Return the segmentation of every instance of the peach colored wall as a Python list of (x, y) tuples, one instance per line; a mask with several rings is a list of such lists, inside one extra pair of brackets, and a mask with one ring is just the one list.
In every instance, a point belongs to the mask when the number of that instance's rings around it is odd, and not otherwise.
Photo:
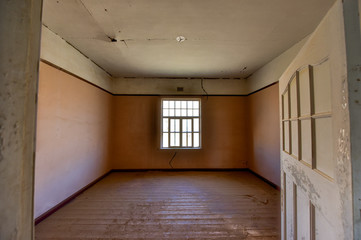
[(274, 183), (279, 184), (279, 143), (278, 104), (278, 84), (247, 97), (217, 96), (202, 97), (202, 150), (160, 150), (160, 96), (113, 96), (73, 76), (41, 62), (39, 83), (35, 179), (35, 217), (39, 216), (111, 169), (170, 169), (169, 162), (175, 152), (178, 152), (172, 164), (175, 169), (190, 168), (249, 168)]
[(251, 142), (250, 151), (250, 156), (248, 166), (251, 170), (277, 185), (280, 186), (280, 139), (279, 116), (279, 99), (278, 95), (279, 91), (279, 85), (278, 83), (253, 94), (248, 97), (249, 105), (249, 113), (250, 135)]
[(109, 134), (111, 102), (112, 95), (42, 62), (40, 62), (40, 69), (38, 103), (36, 151), (35, 176), (35, 217), (37, 217), (99, 177), (110, 169), (108, 158), (109, 152)]
[(115, 169), (163, 169), (170, 168), (169, 162), (175, 152), (178, 152), (172, 163), (174, 168), (247, 168), (248, 149), (247, 116), (247, 101), (246, 97), (227, 97), (209, 96), (208, 101), (203, 96), (202, 101), (202, 149), (198, 150), (159, 150), (160, 140), (160, 103), (161, 97), (155, 96), (114, 96), (112, 143), (113, 145), (112, 158), (112, 167)]

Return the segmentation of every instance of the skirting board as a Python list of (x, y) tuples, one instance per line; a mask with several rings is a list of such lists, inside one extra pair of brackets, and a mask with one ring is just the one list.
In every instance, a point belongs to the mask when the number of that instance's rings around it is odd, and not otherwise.
[(39, 216), (35, 220), (35, 225), (39, 224), (42, 221), (51, 215), (64, 206), (70, 202), (82, 193), (91, 187), (104, 178), (112, 172), (112, 170), (110, 170), (84, 187), (67, 198), (55, 206)]
[(165, 169), (162, 168), (158, 169), (114, 169), (110, 171), (113, 172), (137, 172), (156, 171), (174, 171), (178, 172), (187, 171), (248, 171), (248, 168), (163, 168)]
[(167, 169), (113, 169), (104, 174), (87, 185), (64, 200), (38, 217), (34, 220), (36, 226), (38, 224), (42, 221), (70, 202), (77, 197), (82, 193), (100, 181), (108, 175), (113, 172), (135, 172), (158, 171), (172, 171), (176, 172), (187, 171), (247, 171), (251, 173), (259, 178), (274, 188), (278, 190), (280, 190), (280, 188), (275, 184), (256, 173), (251, 170), (247, 168), (214, 168), (210, 169), (206, 168), (200, 168), (180, 169), (176, 169), (171, 168)]
[(247, 171), (248, 171), (256, 176), (271, 186), (279, 191), (280, 191), (280, 187), (267, 179), (260, 175), (250, 169), (247, 169)]

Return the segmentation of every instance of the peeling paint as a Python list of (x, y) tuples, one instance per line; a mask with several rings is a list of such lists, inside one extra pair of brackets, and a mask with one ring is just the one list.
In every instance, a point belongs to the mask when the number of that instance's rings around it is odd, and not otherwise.
[[(350, 137), (348, 109), (350, 104), (355, 104), (355, 100), (361, 102), (358, 98), (348, 101), (348, 80), (345, 55), (345, 41), (343, 33), (343, 7), (341, 1), (336, 1), (334, 6), (325, 17), (315, 31), (309, 38), (307, 42), (282, 76), (280, 80), (280, 93), (282, 93), (287, 86), (289, 78), (300, 66), (305, 66), (316, 61), (324, 56), (328, 56), (330, 65), (331, 74), (329, 80), (332, 86), (331, 90), (332, 94), (330, 109), (332, 121), (332, 126), (329, 131), (332, 131), (332, 145), (324, 149), (317, 149), (317, 145), (311, 142), (312, 156), (316, 156), (312, 159), (311, 165), (301, 163), (294, 158), (284, 153), (282, 155), (282, 169), (286, 172), (288, 177), (297, 185), (298, 189), (307, 195), (309, 201), (315, 208), (315, 214), (323, 219), (324, 225), (317, 223), (318, 219), (315, 219), (315, 237), (322, 239), (331, 236), (335, 239), (352, 239), (352, 197)], [(332, 150), (333, 158), (324, 162), (334, 173), (333, 177), (331, 178), (324, 175), (318, 161), (318, 154)], [(289, 234), (293, 229), (292, 223), (287, 224), (287, 236), (293, 238)], [(287, 206), (294, 204), (291, 196)], [(297, 218), (299, 212), (307, 209), (301, 208), (295, 213)], [(354, 88), (351, 93), (359, 92), (360, 88)], [(361, 66), (357, 66), (355, 70), (360, 71)], [(302, 222), (297, 222), (297, 226), (302, 226)]]
[(300, 170), (296, 165), (289, 165), (288, 168), (294, 178), (294, 180), (297, 186), (301, 188), (305, 193), (308, 193), (309, 197), (312, 202), (316, 203), (319, 201), (317, 201), (320, 197), (320, 195), (316, 189), (314, 185), (307, 175), (306, 175), (304, 171)]
[(336, 180), (340, 190), (340, 199), (343, 211), (341, 212), (342, 218), (342, 222), (344, 229), (350, 228), (350, 223), (347, 216), (349, 215), (348, 210), (351, 211), (349, 204), (350, 200), (351, 201), (349, 193), (351, 192), (351, 188), (349, 176), (351, 176), (350, 161), (351, 161), (350, 150), (350, 137), (349, 130), (345, 127), (349, 125), (348, 110), (348, 96), (347, 92), (348, 90), (347, 79), (345, 76), (341, 84), (341, 107), (342, 111), (340, 114), (343, 127), (339, 129), (337, 141), (336, 171)]

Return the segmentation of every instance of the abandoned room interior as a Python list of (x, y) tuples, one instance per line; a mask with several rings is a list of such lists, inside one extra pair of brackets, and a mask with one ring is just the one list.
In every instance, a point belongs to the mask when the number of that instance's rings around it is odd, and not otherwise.
[(324, 240), (361, 239), (361, 51), (360, 16), (361, 0), (274, 0), (212, 0), (208, 1), (184, 0), (15, 0), (0, 2), (0, 50), (1, 54), (0, 123), (0, 239), (229, 239), (295, 239)]

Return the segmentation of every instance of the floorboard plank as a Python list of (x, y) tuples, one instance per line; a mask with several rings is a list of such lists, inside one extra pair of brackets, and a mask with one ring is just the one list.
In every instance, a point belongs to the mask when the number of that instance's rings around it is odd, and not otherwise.
[(251, 173), (243, 171), (211, 172), (185, 171), (177, 172), (149, 171), (147, 172), (116, 172), (112, 173), (79, 196), (67, 205), (37, 225), (35, 229), (35, 236), (36, 240), (85, 239), (158, 239), (195, 239), (199, 240), (226, 239), (268, 240), (280, 238), (279, 191), (275, 189)]

